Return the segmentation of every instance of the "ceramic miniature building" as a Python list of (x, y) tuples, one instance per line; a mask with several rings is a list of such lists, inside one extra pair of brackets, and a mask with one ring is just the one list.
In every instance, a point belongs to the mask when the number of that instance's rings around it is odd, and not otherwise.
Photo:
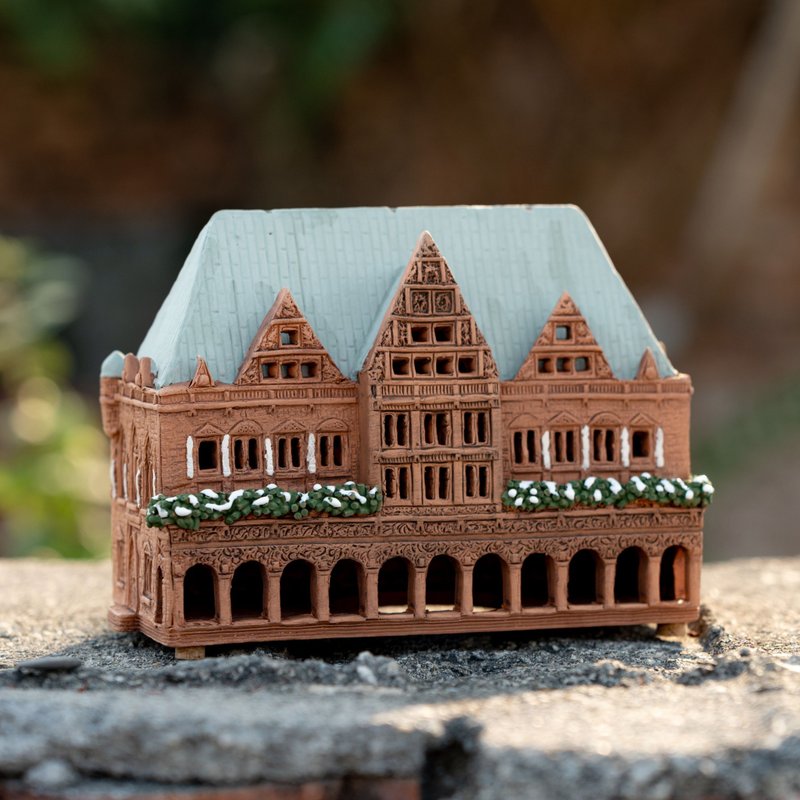
[(113, 352), (102, 365), (102, 422), (111, 442), (114, 597), (109, 620), (119, 630), (138, 630), (176, 649), (237, 641), (685, 622), (698, 617), (703, 508), (713, 490), (704, 478), (690, 483), (689, 429), (691, 382), (673, 368), (582, 212), (568, 205), (219, 212), (203, 230), (136, 356)]

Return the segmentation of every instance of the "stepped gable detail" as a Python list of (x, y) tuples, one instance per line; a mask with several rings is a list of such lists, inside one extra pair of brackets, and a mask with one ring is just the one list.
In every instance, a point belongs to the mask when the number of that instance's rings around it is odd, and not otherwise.
[(611, 369), (586, 320), (568, 293), (564, 292), (549, 317), (528, 356), (514, 380), (554, 379), (561, 380), (567, 379), (614, 378)]

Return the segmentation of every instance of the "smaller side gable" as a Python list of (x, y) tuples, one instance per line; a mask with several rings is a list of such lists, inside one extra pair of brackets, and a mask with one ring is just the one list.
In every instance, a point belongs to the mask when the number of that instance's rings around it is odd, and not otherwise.
[(614, 378), (606, 357), (590, 329), (586, 320), (568, 293), (564, 292), (551, 313), (540, 334), (514, 380), (527, 380), (550, 379), (560, 380), (571, 379)]
[(305, 317), (300, 310), (288, 289), (282, 288), (278, 294), (273, 304), (261, 324), (245, 356), (235, 380), (236, 384), (260, 384), (313, 383), (317, 382), (334, 383), (347, 381), (323, 346)]

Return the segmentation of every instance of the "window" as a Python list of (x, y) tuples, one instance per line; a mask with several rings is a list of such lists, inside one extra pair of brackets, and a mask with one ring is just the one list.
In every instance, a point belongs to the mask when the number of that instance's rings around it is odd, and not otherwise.
[(445, 501), (450, 499), (451, 494), (451, 485), (452, 467), (448, 465), (438, 465), (434, 466), (425, 466), (423, 470), (424, 496), (426, 500), (439, 501)]
[(410, 468), (407, 466), (398, 466), (394, 467), (387, 467), (384, 471), (384, 494), (387, 499), (406, 501), (411, 499), (411, 481)]
[(484, 499), (490, 497), (490, 490), (489, 469), (488, 465), (474, 464), (466, 464), (464, 475), (464, 494), (467, 499)]
[(450, 433), (451, 429), (449, 412), (423, 413), (422, 438), (423, 445), (431, 446), (435, 445), (442, 446), (448, 446), (450, 443)]
[(410, 325), (410, 338), (413, 343), (428, 343), (430, 340), (430, 328), (426, 325)]
[(588, 372), (591, 366), (589, 358), (581, 356), (574, 359), (574, 372)]
[(307, 362), (302, 362), (300, 366), (300, 374), (303, 379), (315, 379), (318, 374), (318, 364), (314, 361), (309, 361)]
[(577, 459), (577, 453), (575, 445), (576, 439), (576, 431), (572, 429), (566, 430), (555, 430), (552, 435), (553, 462), (560, 464), (574, 464)]
[(434, 342), (441, 344), (446, 343), (450, 343), (454, 341), (454, 328), (453, 324), (437, 324), (433, 326)]
[(233, 451), (234, 459), (234, 469), (237, 471), (251, 471), (259, 469), (259, 454), (260, 452), (258, 439), (254, 437), (247, 438), (235, 438)]
[(414, 373), (418, 376), (430, 376), (432, 373), (432, 358), (428, 356), (414, 358)]
[(538, 435), (536, 430), (528, 429), (513, 432), (512, 440), (513, 462), (520, 465), (535, 464), (537, 461), (537, 449)]
[(556, 334), (555, 338), (559, 341), (567, 341), (572, 339), (572, 326), (568, 324), (561, 324), (556, 326)]
[(454, 375), (454, 360), (452, 356), (440, 356), (436, 358), (435, 367), (437, 375)]
[(303, 437), (299, 436), (280, 436), (277, 441), (277, 463), (278, 469), (285, 470), (298, 470), (302, 465), (302, 449)]
[(408, 447), (409, 417), (408, 413), (402, 413), (388, 413), (383, 415), (383, 443), (385, 447)]
[(198, 470), (203, 471), (213, 471), (218, 469), (219, 460), (218, 455), (218, 441), (215, 439), (205, 439), (199, 441), (197, 450), (198, 464)]
[(632, 430), (631, 443), (632, 443), (631, 454), (634, 459), (646, 459), (651, 457), (651, 439), (650, 430)]
[(539, 358), (537, 364), (537, 369), (539, 373), (544, 374), (551, 374), (553, 371), (553, 364), (551, 358)]
[(458, 359), (458, 371), (459, 375), (474, 375), (477, 370), (477, 360), (474, 356), (468, 355), (470, 356), (460, 356)]
[(298, 363), (294, 361), (280, 363), (280, 375), (282, 379), (294, 379), (298, 377)]
[(263, 379), (276, 379), (278, 376), (278, 363), (273, 361), (263, 361), (261, 364), (261, 373)]
[(318, 441), (318, 463), (321, 468), (339, 467), (343, 466), (344, 451), (343, 436), (340, 434), (320, 434)]
[(592, 430), (592, 448), (593, 460), (595, 463), (606, 464), (616, 462), (616, 433), (614, 429), (600, 428), (596, 428)]
[(570, 373), (572, 370), (572, 359), (568, 357), (560, 357), (556, 359), (556, 371), (560, 373)]
[(410, 365), (410, 358), (406, 357), (393, 357), (391, 361), (391, 371), (394, 376), (405, 377), (410, 376), (411, 372)]
[(280, 344), (285, 347), (298, 345), (299, 337), (298, 330), (295, 328), (282, 328), (280, 332)]
[(465, 411), (463, 414), (463, 445), (480, 445), (489, 443), (489, 435), (488, 412), (482, 411)]

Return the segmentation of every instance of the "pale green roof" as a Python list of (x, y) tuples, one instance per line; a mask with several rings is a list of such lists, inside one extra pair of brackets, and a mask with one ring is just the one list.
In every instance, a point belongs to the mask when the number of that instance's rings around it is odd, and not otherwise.
[(493, 351), (502, 379), (513, 379), (562, 293), (567, 290), (580, 308), (617, 378), (633, 378), (645, 347), (652, 349), (662, 377), (676, 374), (585, 215), (575, 206), (457, 206), (439, 207), (256, 210), (217, 212), (204, 227), (139, 350), (139, 356), (150, 356), (158, 366), (157, 387), (192, 379), (198, 354), (204, 357), (215, 380), (232, 383), (257, 329), (281, 288), (287, 287), (343, 374), (356, 377), (401, 271), (408, 262), (421, 231), (428, 230), (450, 266), (468, 304)]

